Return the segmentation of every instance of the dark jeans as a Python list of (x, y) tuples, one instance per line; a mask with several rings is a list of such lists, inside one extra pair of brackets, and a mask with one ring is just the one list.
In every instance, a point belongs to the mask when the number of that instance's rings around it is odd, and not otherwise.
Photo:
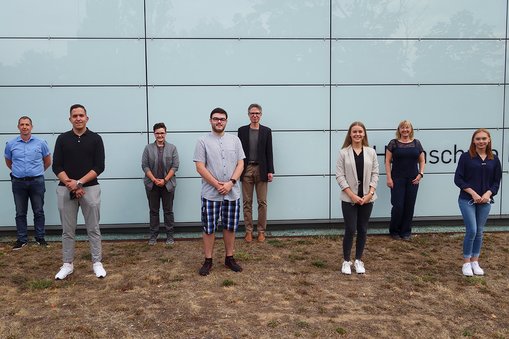
[(361, 260), (363, 253), (367, 237), (367, 231), (369, 219), (373, 208), (373, 203), (369, 203), (362, 205), (354, 204), (342, 201), (342, 209), (345, 226), (345, 232), (343, 240), (343, 255), (345, 261), (350, 261), (351, 257), (351, 250), (353, 246), (353, 238), (357, 230), (356, 245), (356, 252), (355, 259)]
[(409, 236), (411, 235), (411, 225), (414, 213), (414, 209), (419, 185), (412, 184), (413, 179), (399, 178), (393, 178), (393, 187), (391, 190), (391, 202), (392, 206), (391, 215), (391, 219), (389, 229), (390, 235), (398, 235), (402, 237)]
[(17, 240), (21, 242), (28, 242), (27, 218), (28, 206), (28, 201), (30, 200), (34, 218), (34, 225), (36, 236), (36, 238), (44, 238), (45, 234), (45, 223), (44, 204), (45, 184), (43, 175), (27, 181), (12, 178), (11, 180), (16, 212), (16, 217), (15, 217), (17, 233)]
[(164, 222), (168, 238), (172, 238), (174, 233), (174, 215), (173, 211), (174, 189), (170, 193), (165, 187), (161, 187), (154, 185), (152, 190), (146, 192), (148, 200), (149, 206), (150, 228), (150, 238), (157, 238), (160, 226), (160, 218), (159, 214), (160, 206), (160, 202), (162, 202)]

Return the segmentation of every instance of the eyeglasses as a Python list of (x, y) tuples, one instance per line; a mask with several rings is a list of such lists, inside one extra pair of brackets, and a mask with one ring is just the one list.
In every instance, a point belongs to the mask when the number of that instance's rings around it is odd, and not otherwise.
[[(468, 205), (472, 206), (473, 205), (478, 204), (473, 200), (475, 199), (471, 199), (468, 201)], [(493, 204), (495, 203), (493, 198), (490, 198), (490, 200), (484, 204)]]
[(212, 117), (214, 118), (210, 119), (215, 122), (224, 122), (228, 119), (224, 118)]
[(164, 135), (167, 133), (165, 132), (154, 132), (155, 135)]
[(261, 112), (249, 112), (250, 115), (261, 115)]

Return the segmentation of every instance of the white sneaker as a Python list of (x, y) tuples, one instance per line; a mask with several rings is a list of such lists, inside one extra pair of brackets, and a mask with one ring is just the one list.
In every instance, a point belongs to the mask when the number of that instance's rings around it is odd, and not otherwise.
[(103, 278), (106, 276), (106, 272), (101, 262), (97, 262), (93, 264), (93, 270), (97, 278)]
[(343, 262), (342, 266), (341, 271), (343, 274), (350, 275), (351, 273), (351, 269), (352, 263), (349, 261), (343, 261)]
[(471, 266), (473, 273), (473, 274), (482, 276), (483, 274), (484, 276), (484, 271), (479, 265), (478, 261), (473, 261), (472, 263), (471, 261)]
[(61, 267), (59, 272), (55, 275), (55, 280), (62, 280), (66, 278), (69, 275), (73, 273), (73, 263), (64, 263)]
[(357, 274), (364, 274), (365, 272), (365, 268), (363, 262), (360, 260), (355, 260), (354, 265), (355, 270)]
[(474, 275), (472, 268), (472, 266), (470, 262), (466, 263), (464, 263), (462, 267), (462, 272), (464, 276), (466, 276), (470, 277)]

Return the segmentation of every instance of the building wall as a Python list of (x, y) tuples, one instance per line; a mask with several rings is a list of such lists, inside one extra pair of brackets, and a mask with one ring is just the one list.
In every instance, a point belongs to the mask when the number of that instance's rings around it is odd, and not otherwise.
[[(269, 189), (269, 220), (337, 219), (342, 217), (339, 205), (339, 189), (334, 176), (336, 157), (350, 123), (358, 119), (367, 125), (370, 144), (377, 148), (382, 173), (373, 217), (388, 217), (390, 213), (390, 193), (385, 184), (384, 149), (401, 120), (410, 119), (427, 153), (426, 175), (421, 184), (415, 214), (421, 217), (453, 217), (459, 215), (453, 175), (460, 152), (468, 148), (472, 132), (479, 127), (488, 127), (504, 168), (503, 186), (492, 209), (492, 215), (508, 215), (509, 181), (507, 177), (508, 159), (508, 117), (506, 113), (507, 1), (440, 0), (384, 0), (370, 1), (338, 0), (220, 0), (216, 1), (154, 0), (19, 0), (0, 3), (0, 144), (17, 135), (16, 123), (19, 116), (30, 115), (34, 122), (34, 133), (46, 139), (52, 150), (58, 134), (69, 129), (68, 110), (72, 103), (84, 103), (90, 118), (88, 127), (102, 135), (106, 149), (106, 171), (101, 175), (103, 224), (131, 224), (148, 222), (148, 209), (142, 181), (141, 156), (144, 146), (153, 139), (150, 127), (161, 120), (169, 127), (167, 139), (177, 146), (181, 160), (175, 202), (176, 221), (181, 222), (199, 222), (200, 182), (192, 158), (196, 139), (211, 129), (207, 118), (213, 107), (221, 106), (229, 112), (228, 131), (235, 133), (238, 127), (248, 123), (247, 106), (255, 101), (264, 107), (262, 122), (273, 129), (276, 177)], [(7, 168), (0, 165), (0, 226), (14, 226), (14, 207)], [(53, 173), (48, 170), (46, 202), (47, 225), (59, 225), (55, 193), (56, 181)]]

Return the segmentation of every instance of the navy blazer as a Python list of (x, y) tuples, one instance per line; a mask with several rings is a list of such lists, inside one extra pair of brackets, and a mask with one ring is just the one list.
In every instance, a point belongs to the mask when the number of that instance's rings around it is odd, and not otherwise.
[[(268, 181), (268, 173), (274, 173), (273, 157), (272, 138), (271, 129), (260, 124), (259, 129), (258, 144), (257, 148), (258, 154), (257, 156), (259, 164), (260, 176), (262, 181)], [(250, 125), (239, 127), (238, 132), (238, 136), (241, 141), (244, 152), (246, 156), (244, 160), (244, 170), (241, 176), (241, 181), (242, 179), (248, 164), (249, 154), (249, 135)]]

